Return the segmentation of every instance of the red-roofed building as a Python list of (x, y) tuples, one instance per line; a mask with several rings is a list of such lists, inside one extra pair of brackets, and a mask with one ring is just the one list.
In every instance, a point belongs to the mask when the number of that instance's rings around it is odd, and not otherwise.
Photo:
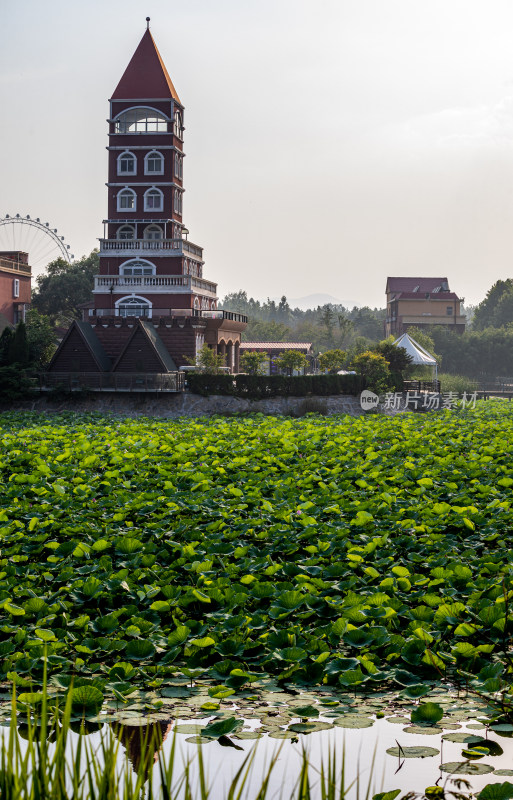
[[(103, 350), (107, 358), (103, 363), (116, 364), (120, 353), (124, 353), (123, 364), (133, 365), (135, 371), (152, 371), (172, 362), (178, 367), (195, 358), (199, 349), (205, 344), (223, 355), (231, 371), (238, 372), (240, 337), (247, 324), (247, 317), (218, 308), (217, 284), (203, 277), (203, 248), (189, 241), (183, 218), (184, 109), (150, 32), (149, 24), (110, 100), (108, 159), (108, 217), (104, 222), (104, 236), (100, 241), (100, 267), (94, 283), (93, 303), (83, 305), (83, 320), (93, 328), (94, 340), (77, 330), (64, 339), (50, 369), (57, 370), (57, 364), (74, 364), (76, 372), (82, 370), (81, 364), (92, 364), (90, 351)], [(148, 326), (136, 326), (136, 319), (146, 319), (155, 330), (155, 337), (148, 335)], [(170, 358), (163, 358), (162, 348), (166, 348)], [(150, 348), (156, 350), (152, 359), (147, 355)]]
[(466, 317), (461, 314), (461, 304), (464, 300), (450, 290), (447, 278), (388, 277), (386, 286), (387, 306), (387, 315), (385, 325), (385, 336), (400, 336), (410, 328), (415, 327), (422, 329), (427, 329), (439, 325), (450, 328), (459, 333), (463, 333), (465, 329)]

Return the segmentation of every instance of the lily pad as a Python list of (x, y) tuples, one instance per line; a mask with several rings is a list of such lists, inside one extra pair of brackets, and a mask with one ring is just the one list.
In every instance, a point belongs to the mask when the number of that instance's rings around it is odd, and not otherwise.
[(439, 766), (439, 769), (443, 772), (458, 775), (480, 775), (494, 772), (494, 768), (490, 765), (479, 762), (447, 762)]
[(431, 757), (439, 754), (440, 750), (431, 747), (421, 746), (415, 746), (409, 747), (392, 747), (387, 749), (386, 751), (389, 755), (402, 758), (422, 758)]

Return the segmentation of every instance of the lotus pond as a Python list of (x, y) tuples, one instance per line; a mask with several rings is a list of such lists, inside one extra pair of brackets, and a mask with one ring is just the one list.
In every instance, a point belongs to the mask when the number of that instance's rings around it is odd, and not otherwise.
[(463, 753), (470, 731), (457, 731), (465, 720), (482, 727), (480, 741), (492, 727), (504, 736), (512, 732), (511, 600), (513, 596), (511, 487), (513, 483), (513, 405), (491, 400), (472, 409), (417, 415), (287, 419), (261, 416), (188, 420), (125, 419), (68, 413), (50, 417), (26, 413), (0, 415), (0, 653), (5, 702), (0, 711), (8, 719), (11, 688), (15, 682), (21, 709), (38, 709), (44, 668), (47, 663), (49, 693), (57, 699), (71, 693), (73, 713), (96, 724), (119, 722), (131, 726), (179, 719), (192, 742), (255, 737), (295, 738), (330, 728), (365, 728), (381, 717), (393, 717), (412, 736), (459, 735)]

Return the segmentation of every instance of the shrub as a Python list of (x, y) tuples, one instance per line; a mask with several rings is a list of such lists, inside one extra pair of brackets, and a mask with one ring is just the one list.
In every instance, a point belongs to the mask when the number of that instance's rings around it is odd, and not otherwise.
[(34, 387), (34, 382), (19, 365), (9, 365), (11, 366), (0, 367), (0, 402), (11, 402), (17, 400), (26, 398), (30, 396)]
[(388, 363), (382, 355), (367, 351), (353, 358), (353, 366), (356, 371), (366, 379), (369, 389), (379, 394), (391, 387), (391, 376)]

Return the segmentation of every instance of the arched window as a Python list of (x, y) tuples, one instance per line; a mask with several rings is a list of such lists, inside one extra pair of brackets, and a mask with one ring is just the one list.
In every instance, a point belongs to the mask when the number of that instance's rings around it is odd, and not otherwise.
[(115, 133), (122, 134), (167, 132), (168, 128), (168, 119), (160, 112), (154, 109), (145, 107), (132, 108), (120, 113), (115, 121)]
[(144, 197), (144, 211), (163, 211), (163, 195), (162, 191), (154, 187), (152, 187), (145, 192)]
[(200, 306), (200, 302), (198, 297), (196, 296), (194, 299), (194, 309), (199, 310)]
[(186, 258), (184, 261), (184, 274), (188, 274), (189, 272), (189, 263)]
[(118, 310), (118, 315), (122, 317), (151, 317), (151, 303), (145, 298), (130, 296), (121, 299), (115, 303)]
[(174, 161), (174, 173), (175, 177), (182, 178), (183, 172), (182, 167), (183, 161), (182, 156), (175, 152)]
[(150, 175), (162, 175), (164, 172), (164, 158), (162, 154), (156, 151), (152, 151), (145, 155), (144, 164), (145, 162), (145, 174)]
[(129, 151), (125, 151), (120, 154), (117, 159), (117, 175), (135, 175), (137, 171), (137, 164), (135, 155)]
[(182, 192), (176, 189), (174, 191), (174, 203), (173, 201), (174, 212), (181, 215), (182, 213)]
[(148, 261), (140, 259), (133, 259), (124, 263), (120, 267), (120, 274), (124, 276), (139, 276), (154, 275), (156, 270), (154, 265)]
[(144, 240), (163, 240), (163, 232), (161, 227), (157, 225), (148, 225), (144, 230)]
[(182, 122), (182, 118), (180, 112), (176, 111), (174, 115), (174, 134), (180, 138), (182, 138), (183, 127)]
[(134, 190), (126, 188), (119, 191), (117, 195), (117, 211), (136, 211), (137, 204), (136, 203), (136, 194)]
[(131, 240), (135, 239), (135, 228), (130, 225), (122, 225), (117, 231), (116, 238), (119, 240)]

